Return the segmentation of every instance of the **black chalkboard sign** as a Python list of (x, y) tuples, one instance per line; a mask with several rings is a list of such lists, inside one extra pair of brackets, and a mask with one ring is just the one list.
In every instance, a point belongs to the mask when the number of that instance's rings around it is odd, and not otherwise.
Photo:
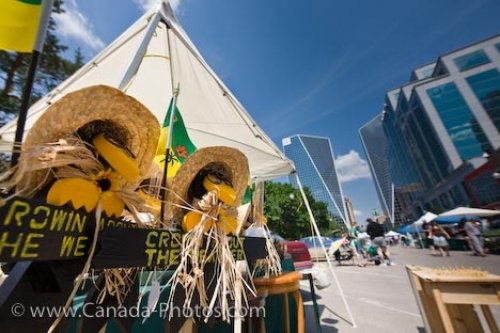
[[(82, 270), (92, 244), (96, 225), (98, 226), (97, 246), (92, 259), (92, 268), (97, 269), (141, 267), (148, 269), (158, 269), (173, 268), (177, 265), (183, 237), (183, 233), (167, 230), (138, 228), (136, 224), (120, 219), (103, 216), (97, 224), (94, 212), (88, 212), (67, 207), (60, 207), (47, 204), (42, 198), (26, 199), (16, 197), (4, 203), (0, 208), (0, 262), (9, 263), (13, 267), (8, 277), (0, 287), (0, 332), (46, 332), (55, 318), (45, 316), (37, 317), (15, 316), (11, 310), (20, 304), (24, 306), (63, 306), (73, 288), (75, 278)], [(247, 259), (251, 266), (255, 260), (266, 256), (265, 240), (260, 238), (229, 237), (229, 245), (236, 260)], [(84, 322), (84, 331), (90, 327), (101, 327), (104, 319), (90, 318)], [(64, 319), (58, 327), (57, 332), (67, 331), (69, 323), (68, 319)], [(126, 320), (122, 324), (130, 329), (130, 322)], [(206, 271), (206, 278), (210, 279), (211, 273)], [(131, 292), (131, 299), (137, 299)], [(130, 302), (124, 306), (136, 303)]]
[[(14, 198), (0, 208), (0, 262), (37, 261), (49, 261), (74, 259), (86, 257), (93, 238), (95, 227), (95, 216), (93, 212), (89, 213), (83, 210), (75, 210), (69, 207), (61, 207), (50, 205), (40, 201)], [(143, 267), (150, 268), (160, 268), (175, 267), (178, 263), (178, 257), (181, 250), (182, 233), (168, 230), (140, 228), (134, 223), (119, 219), (103, 216), (99, 222), (99, 229), (97, 247), (91, 266), (96, 269), (109, 268)], [(245, 254), (253, 259), (262, 258), (266, 255), (264, 239), (259, 238), (229, 237), (229, 245), (236, 261), (245, 259)]]

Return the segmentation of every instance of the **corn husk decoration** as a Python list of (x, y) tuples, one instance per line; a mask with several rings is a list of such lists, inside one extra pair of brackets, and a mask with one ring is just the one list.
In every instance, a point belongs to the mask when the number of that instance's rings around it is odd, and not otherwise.
[[(191, 209), (186, 213), (177, 208), (173, 194), (169, 201), (173, 202), (171, 214), (180, 220), (184, 232), (180, 262), (170, 281), (172, 285), (169, 301), (170, 306), (174, 306), (176, 292), (180, 287), (184, 291), (182, 307), (192, 308), (195, 298), (200, 306), (210, 314), (216, 306), (219, 310), (223, 321), (230, 321), (230, 303), (236, 300), (236, 307), (247, 306), (246, 290), (252, 291), (251, 287), (245, 284), (229, 246), (229, 235), (234, 234), (237, 228), (236, 209), (244, 194), (248, 178), (248, 163), (245, 156), (237, 150), (226, 147), (211, 147), (198, 150), (184, 162), (172, 182), (171, 189), (175, 195), (191, 203)], [(204, 275), (208, 263), (213, 265), (215, 274), (211, 282)]]
[[(100, 221), (103, 213), (109, 216), (121, 216), (125, 211), (130, 214), (139, 227), (144, 227), (138, 216), (138, 212), (148, 211), (147, 202), (137, 189), (142, 180), (149, 174), (159, 134), (159, 124), (155, 117), (139, 102), (116, 89), (104, 86), (93, 86), (68, 94), (55, 103), (35, 122), (22, 145), (18, 164), (0, 176), (0, 185), (5, 192), (11, 191), (12, 195), (3, 200), (9, 200), (12, 196), (33, 197), (43, 189), (48, 189), (46, 197), (47, 203), (58, 206), (69, 205), (76, 209), (83, 208), (88, 211), (95, 211), (95, 221)], [(103, 301), (107, 294), (116, 297), (119, 305), (128, 292), (135, 276), (134, 269), (110, 269), (104, 271), (106, 283), (98, 298)], [(81, 273), (76, 279), (75, 286), (64, 307), (69, 307), (76, 292), (90, 268), (90, 264), (95, 250), (99, 228), (96, 224), (94, 231), (94, 235), (87, 260)], [(53, 331), (62, 317), (58, 317), (49, 330)]]
[(265, 278), (272, 276), (276, 276), (282, 274), (281, 260), (272, 239), (270, 237), (270, 232), (267, 226), (267, 221), (264, 215), (263, 209), (264, 199), (264, 182), (257, 182), (255, 185), (255, 189), (252, 196), (253, 209), (252, 210), (252, 222), (253, 220), (252, 228), (259, 228), (264, 229), (262, 233), (266, 240), (265, 244), (266, 244), (267, 258), (257, 260), (253, 274), (262, 273)]
[(116, 298), (118, 305), (121, 305), (134, 283), (137, 276), (137, 269), (132, 268), (120, 269), (108, 269), (104, 270), (105, 287), (101, 290), (97, 299), (97, 303), (99, 304), (103, 303), (107, 296), (109, 295)]

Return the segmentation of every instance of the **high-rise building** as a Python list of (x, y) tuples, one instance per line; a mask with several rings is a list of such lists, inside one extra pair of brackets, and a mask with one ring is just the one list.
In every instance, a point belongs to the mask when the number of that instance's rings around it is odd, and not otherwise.
[[(332, 218), (335, 221), (349, 226), (349, 221), (346, 210), (342, 189), (335, 166), (334, 153), (329, 138), (306, 135), (296, 135), (282, 139), (283, 149), (286, 156), (294, 162), (298, 177), (303, 186), (308, 187), (315, 199), (326, 203)], [(290, 176), (289, 180), (292, 185), (297, 186), (296, 181), (294, 176)]]
[(393, 204), (393, 191), (392, 180), (390, 174), (388, 155), (389, 153), (389, 146), (384, 134), (382, 126), (383, 124), (381, 115), (378, 115), (358, 130), (369, 164), (371, 172), (373, 176), (376, 191), (384, 213), (385, 214), (392, 217), (394, 213)]
[(345, 201), (345, 205), (348, 218), (351, 224), (352, 223), (357, 223), (353, 206), (352, 201), (349, 197), (345, 197), (344, 199)]
[[(463, 205), (493, 205), (500, 202), (500, 185), (493, 175), (494, 167), (490, 161), (487, 167), (481, 167), (488, 163), (486, 156), (495, 157), (500, 153), (500, 34), (493, 37), (440, 56), (437, 61), (417, 68), (412, 72), (409, 83), (386, 92), (383, 112), (360, 129), (360, 134), (384, 209), (388, 210), (393, 222), (405, 222), (428, 210), (444, 210)], [(482, 169), (480, 179), (475, 170)], [(387, 183), (391, 183), (390, 192)], [(394, 207), (391, 213), (391, 203)]]

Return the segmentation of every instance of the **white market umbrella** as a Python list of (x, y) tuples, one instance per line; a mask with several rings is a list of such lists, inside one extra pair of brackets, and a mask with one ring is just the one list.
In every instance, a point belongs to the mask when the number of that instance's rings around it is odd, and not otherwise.
[(500, 214), (500, 210), (494, 210), (475, 208), (463, 207), (459, 207), (443, 213), (438, 216), (441, 217), (462, 216), (473, 216), (486, 217), (498, 215)]
[(424, 221), (429, 222), (436, 218), (438, 215), (435, 214), (431, 212), (426, 212), (425, 214), (421, 216), (418, 220), (413, 223), (413, 225), (417, 226), (421, 226), (422, 225)]

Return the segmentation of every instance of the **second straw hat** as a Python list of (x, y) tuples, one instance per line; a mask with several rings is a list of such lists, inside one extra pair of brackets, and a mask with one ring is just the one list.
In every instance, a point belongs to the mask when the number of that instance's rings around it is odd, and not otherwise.
[[(198, 149), (190, 156), (179, 169), (170, 184), (169, 189), (168, 202), (180, 205), (185, 205), (184, 201), (191, 204), (191, 200), (189, 192), (194, 180), (200, 173), (209, 172), (206, 170), (212, 170), (217, 169), (230, 184), (236, 192), (235, 207), (240, 204), (247, 188), (249, 179), (249, 170), (248, 161), (245, 155), (240, 151), (234, 148), (222, 146), (216, 146)], [(183, 210), (172, 205), (167, 205), (166, 218), (172, 217), (179, 219), (183, 214)]]

